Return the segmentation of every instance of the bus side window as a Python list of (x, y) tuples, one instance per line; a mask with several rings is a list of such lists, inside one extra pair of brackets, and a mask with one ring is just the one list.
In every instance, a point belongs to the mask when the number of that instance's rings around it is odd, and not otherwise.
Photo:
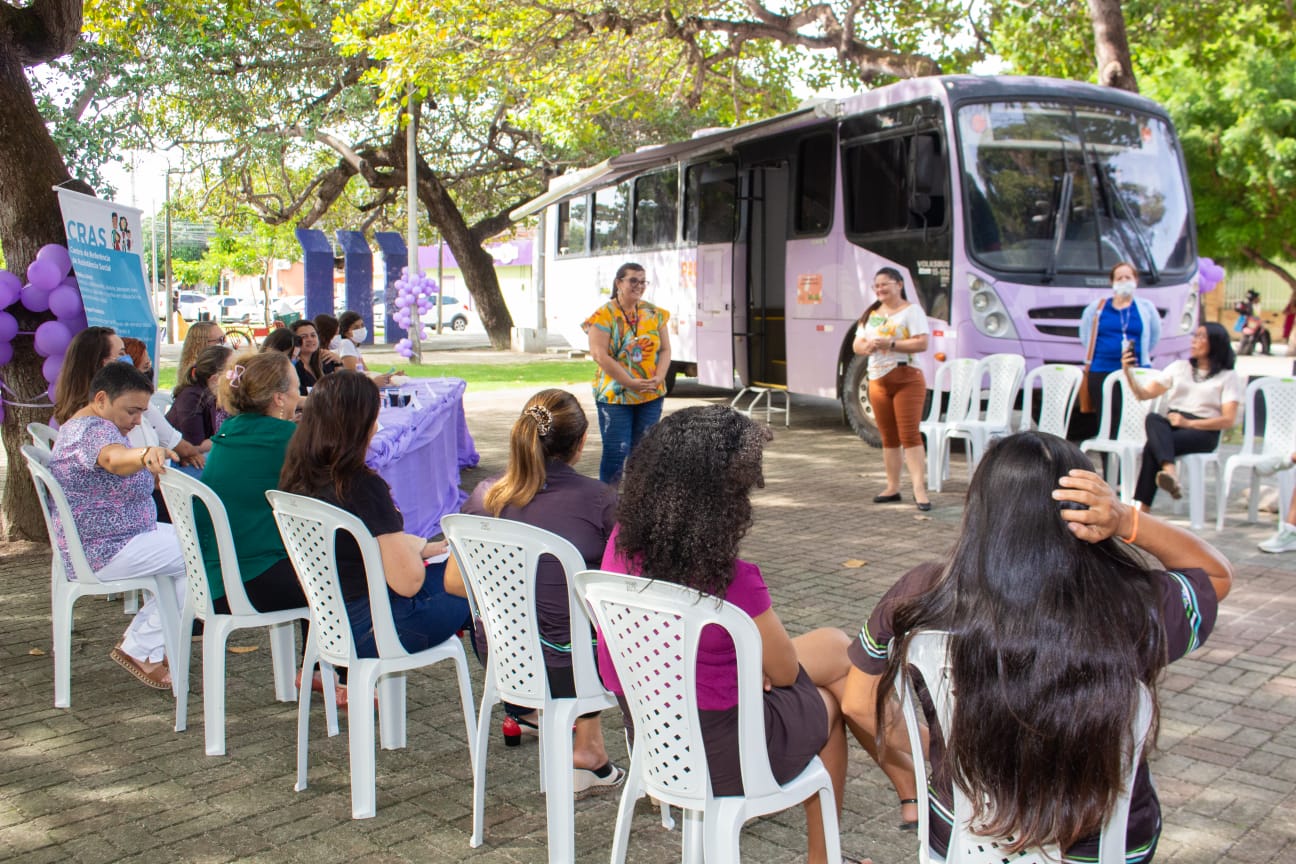
[(733, 241), (736, 232), (737, 172), (733, 162), (715, 161), (689, 166), (687, 170), (684, 213), (685, 219), (685, 242), (700, 244), (728, 243)]
[(674, 244), (676, 237), (678, 210), (678, 169), (670, 169), (641, 177), (635, 181), (633, 244), (636, 248), (652, 248)]
[(594, 195), (594, 216), (592, 242), (592, 249), (596, 251), (608, 251), (624, 249), (630, 244), (630, 188), (628, 182), (622, 184), (597, 191)]
[(931, 228), (943, 226), (945, 220), (946, 198), (946, 162), (942, 153), (939, 136), (933, 133), (915, 135), (912, 141), (911, 162), (912, 173), (909, 179), (910, 228)]
[(586, 252), (588, 200), (584, 197), (562, 202), (559, 206), (558, 217), (558, 255), (562, 256), (582, 254)]
[(834, 165), (834, 138), (830, 132), (802, 139), (798, 144), (796, 194), (794, 221), (794, 232), (799, 235), (819, 235), (827, 232), (831, 224), (833, 205)]
[(909, 137), (892, 137), (849, 146), (844, 152), (847, 232), (853, 234), (871, 234), (906, 230), (909, 226), (909, 196), (906, 188), (909, 171)]

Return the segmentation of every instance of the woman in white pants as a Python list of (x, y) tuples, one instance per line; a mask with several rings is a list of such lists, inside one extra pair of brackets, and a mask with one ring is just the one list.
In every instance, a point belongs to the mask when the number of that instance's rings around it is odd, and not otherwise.
[[(152, 496), (156, 476), (165, 472), (166, 459), (178, 459), (174, 451), (160, 446), (130, 447), (127, 436), (147, 410), (153, 385), (133, 366), (111, 362), (97, 370), (90, 385), (90, 401), (62, 425), (51, 456), (50, 469), (66, 495), (86, 558), (99, 580), (108, 581), (146, 575), (168, 575), (174, 580), (176, 597), (182, 606), (185, 586), (185, 563), (175, 532), (169, 524), (159, 524)], [(156, 597), (151, 597), (133, 619), (122, 640), (111, 652), (112, 659), (149, 687), (166, 690), (172, 686), (165, 658), (165, 641)], [(55, 520), (55, 541), (62, 555), (68, 552), (63, 527)]]

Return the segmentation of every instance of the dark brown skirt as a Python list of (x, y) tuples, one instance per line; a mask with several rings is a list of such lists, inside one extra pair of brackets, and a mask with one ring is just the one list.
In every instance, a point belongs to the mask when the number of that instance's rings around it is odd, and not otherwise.
[[(822, 696), (803, 668), (799, 668), (798, 677), (792, 686), (774, 688), (763, 694), (766, 743), (772, 772), (777, 782), (786, 783), (799, 775), (828, 741), (828, 719)], [(743, 795), (739, 761), (738, 710), (736, 706), (723, 710), (703, 710), (699, 712), (713, 792), (716, 797)], [(634, 740), (633, 722), (625, 698), (617, 694), (631, 746)]]

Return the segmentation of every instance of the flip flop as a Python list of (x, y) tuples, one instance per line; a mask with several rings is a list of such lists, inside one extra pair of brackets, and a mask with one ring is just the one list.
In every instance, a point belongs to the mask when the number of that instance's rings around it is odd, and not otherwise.
[(117, 663), (138, 680), (151, 688), (166, 691), (172, 689), (168, 668), (165, 661), (159, 662), (152, 671), (146, 670), (139, 662), (122, 650), (122, 643), (118, 643), (110, 652), (110, 658)]

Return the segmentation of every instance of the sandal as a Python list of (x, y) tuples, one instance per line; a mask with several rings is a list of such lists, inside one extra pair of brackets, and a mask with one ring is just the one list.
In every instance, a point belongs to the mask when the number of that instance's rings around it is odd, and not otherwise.
[[(345, 710), (348, 706), (347, 688), (345, 684), (337, 683), (335, 678), (335, 698), (337, 707)], [(314, 673), (311, 683), (311, 691), (317, 693), (324, 693), (324, 686), (321, 672), (317, 669)], [(299, 669), (296, 676), (296, 686), (300, 691), (302, 680), (302, 673)]]
[(121, 666), (133, 676), (145, 685), (158, 690), (171, 690), (173, 685), (165, 659), (155, 664), (142, 664), (121, 649), (123, 644), (119, 642), (110, 652), (110, 658)]
[[(903, 820), (897, 826), (899, 830), (917, 832), (918, 820), (911, 821)], [(911, 804), (916, 806), (919, 800), (915, 798), (909, 798), (907, 799), (900, 799), (900, 805), (903, 807)]]
[(588, 769), (574, 768), (573, 791), (577, 794), (591, 792), (599, 792), (617, 788), (623, 783), (626, 777), (626, 772), (608, 761), (598, 769)]

